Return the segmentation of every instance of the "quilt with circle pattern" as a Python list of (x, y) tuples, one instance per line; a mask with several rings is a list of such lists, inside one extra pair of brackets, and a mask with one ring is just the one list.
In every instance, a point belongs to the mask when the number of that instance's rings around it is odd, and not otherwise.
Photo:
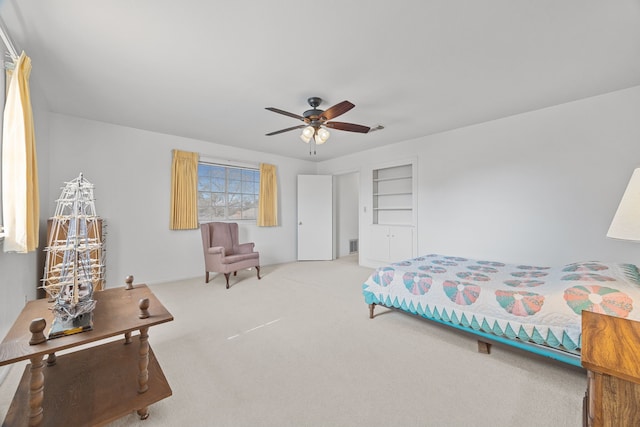
[(508, 264), (500, 262), (469, 259), (460, 257), (431, 254), (378, 268), (363, 284), (363, 293), (368, 304), (374, 303), (396, 308), (443, 322), (512, 339), (535, 343), (578, 354), (581, 346), (581, 311), (586, 310), (640, 321), (640, 273), (637, 266), (632, 264), (591, 261), (574, 263), (556, 267)]

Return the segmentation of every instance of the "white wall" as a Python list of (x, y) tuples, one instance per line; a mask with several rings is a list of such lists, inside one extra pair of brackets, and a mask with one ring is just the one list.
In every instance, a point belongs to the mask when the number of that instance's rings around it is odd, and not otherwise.
[(336, 257), (342, 257), (349, 254), (349, 241), (352, 239), (358, 239), (359, 231), (359, 217), (358, 213), (359, 205), (359, 173), (356, 172), (352, 173), (342, 174), (334, 176), (335, 222), (335, 233)]
[(314, 173), (316, 168), (314, 163), (240, 149), (203, 141), (156, 133), (51, 113), (51, 160), (50, 186), (49, 215), (53, 214), (56, 198), (63, 183), (83, 172), (86, 178), (94, 184), (96, 211), (107, 221), (106, 252), (107, 287), (122, 286), (127, 275), (134, 275), (135, 283), (154, 283), (204, 275), (204, 262), (201, 243), (200, 230), (169, 231), (170, 178), (172, 149), (198, 152), (205, 157), (256, 164), (264, 162), (277, 165), (279, 192), (279, 227), (257, 227), (253, 221), (240, 222), (240, 237), (242, 241), (254, 241), (263, 265), (275, 264), (296, 260), (296, 175)]
[[(629, 89), (400, 143), (321, 163), (317, 173), (333, 173), (359, 164), (362, 177), (379, 163), (417, 156), (418, 178), (418, 248), (420, 254), (438, 253), (514, 262), (552, 264), (594, 259), (640, 263), (640, 245), (606, 238), (607, 229), (634, 168), (640, 164), (640, 86)], [(371, 183), (362, 178), (360, 190), (360, 214), (371, 205)], [(360, 260), (367, 259), (366, 235), (361, 235)]]

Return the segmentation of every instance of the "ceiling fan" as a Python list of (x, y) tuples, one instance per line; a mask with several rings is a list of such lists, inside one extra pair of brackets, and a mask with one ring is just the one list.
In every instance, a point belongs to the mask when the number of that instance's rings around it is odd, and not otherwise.
[(329, 138), (329, 133), (326, 128), (359, 133), (368, 133), (371, 127), (350, 123), (329, 121), (351, 110), (355, 105), (348, 101), (343, 101), (325, 110), (317, 109), (323, 100), (318, 97), (310, 97), (307, 101), (312, 108), (306, 111), (301, 115), (295, 114), (272, 107), (267, 107), (265, 109), (303, 121), (303, 124), (265, 134), (270, 136), (298, 129), (303, 129), (301, 136), (302, 140), (308, 143), (312, 140), (318, 145), (323, 144)]

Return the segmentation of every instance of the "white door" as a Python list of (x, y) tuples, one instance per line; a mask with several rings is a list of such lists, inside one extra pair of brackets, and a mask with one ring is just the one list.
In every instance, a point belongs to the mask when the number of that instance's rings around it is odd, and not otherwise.
[(297, 195), (298, 205), (298, 260), (333, 260), (333, 216), (332, 175), (298, 175), (298, 191)]

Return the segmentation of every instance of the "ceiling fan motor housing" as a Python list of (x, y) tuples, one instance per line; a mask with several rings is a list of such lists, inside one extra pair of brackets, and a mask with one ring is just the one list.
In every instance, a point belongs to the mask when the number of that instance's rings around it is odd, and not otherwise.
[(325, 111), (315, 108), (319, 106), (322, 101), (322, 99), (318, 97), (312, 97), (308, 98), (309, 105), (313, 108), (304, 112), (303, 117), (309, 120), (304, 120), (308, 123), (314, 124), (312, 123), (316, 121), (321, 117), (321, 114)]

